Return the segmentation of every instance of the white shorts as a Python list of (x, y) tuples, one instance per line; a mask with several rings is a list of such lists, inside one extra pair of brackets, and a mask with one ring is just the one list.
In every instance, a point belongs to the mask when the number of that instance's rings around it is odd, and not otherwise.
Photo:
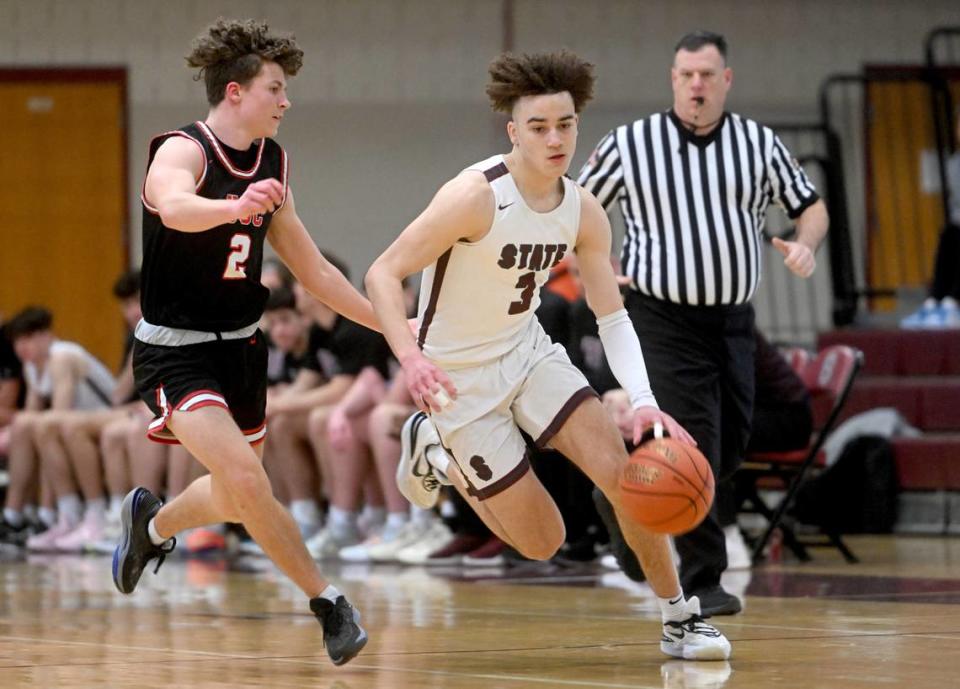
[(482, 500), (493, 496), (510, 487), (529, 470), (529, 450), (520, 429), (532, 438), (537, 449), (546, 447), (570, 415), (584, 400), (597, 396), (582, 373), (571, 363), (563, 347), (553, 343), (538, 324), (533, 336), (500, 358), (478, 366), (445, 371), (457, 388), (458, 398), (440, 412), (430, 415), (445, 447), (453, 457), (468, 483), (468, 493)]

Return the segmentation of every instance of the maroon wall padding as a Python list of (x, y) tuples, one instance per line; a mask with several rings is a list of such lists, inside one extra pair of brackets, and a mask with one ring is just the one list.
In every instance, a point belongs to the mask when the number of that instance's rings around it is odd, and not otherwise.
[(941, 489), (954, 490), (960, 489), (960, 434), (939, 434), (916, 439), (898, 438), (893, 440), (893, 445), (901, 490), (937, 490)]
[(818, 340), (818, 348), (834, 344), (847, 344), (863, 351), (865, 356), (864, 373), (868, 375), (960, 375), (960, 329), (912, 331), (906, 330), (856, 330), (850, 329), (833, 331), (821, 334)]
[(955, 431), (960, 432), (960, 377), (944, 377), (923, 384), (921, 398), (920, 427), (925, 430), (938, 431)]

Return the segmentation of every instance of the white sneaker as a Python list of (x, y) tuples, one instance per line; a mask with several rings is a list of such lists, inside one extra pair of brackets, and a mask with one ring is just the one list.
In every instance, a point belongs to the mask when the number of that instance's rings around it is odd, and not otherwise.
[(88, 513), (76, 528), (55, 540), (54, 547), (57, 551), (67, 553), (81, 553), (85, 551), (88, 545), (98, 542), (104, 538), (104, 517), (100, 514)]
[(449, 484), (448, 480), (427, 461), (426, 452), (427, 448), (433, 446), (442, 446), (439, 436), (425, 413), (419, 410), (406, 420), (401, 430), (401, 454), (396, 473), (397, 485), (400, 491), (412, 504), (424, 509), (430, 509), (437, 504), (440, 484)]
[(670, 660), (661, 665), (661, 673), (664, 689), (721, 689), (726, 683), (732, 673), (732, 668), (727, 661), (706, 664), (679, 660)]
[(335, 537), (328, 525), (323, 528), (307, 541), (305, 544), (312, 557), (317, 560), (328, 559), (337, 559), (340, 550), (348, 546), (360, 543), (360, 538), (358, 533), (354, 533), (343, 537)]
[(724, 635), (713, 626), (705, 622), (700, 615), (700, 604), (697, 596), (691, 596), (686, 602), (688, 617), (680, 622), (663, 622), (661, 645), (661, 651), (667, 655), (688, 660), (726, 660), (730, 657), (731, 645)]
[(927, 298), (918, 310), (902, 319), (900, 323), (902, 329), (922, 329), (934, 326), (937, 319), (937, 313), (939, 306), (937, 301), (932, 298)]
[(382, 532), (378, 532), (367, 538), (362, 542), (344, 547), (339, 550), (338, 556), (341, 561), (358, 563), (363, 562), (371, 562), (373, 558), (371, 557), (370, 548), (383, 542)]
[(380, 542), (369, 547), (368, 552), (373, 562), (396, 562), (398, 553), (405, 548), (418, 542), (429, 530), (430, 525), (419, 521), (411, 520), (389, 538), (381, 538)]
[(727, 561), (727, 570), (739, 570), (750, 569), (752, 565), (752, 561), (751, 556), (739, 527), (737, 523), (724, 527)]
[(94, 554), (112, 554), (116, 547), (122, 536), (122, 527), (120, 514), (119, 510), (115, 512), (108, 510), (106, 514), (103, 529), (102, 537), (98, 540), (87, 544), (86, 548), (86, 552)]
[(78, 524), (73, 522), (68, 522), (61, 518), (52, 527), (41, 533), (29, 537), (26, 542), (26, 550), (33, 552), (57, 552), (56, 542), (61, 538), (77, 528)]
[(946, 329), (955, 329), (960, 328), (960, 305), (953, 297), (944, 297), (940, 302), (937, 309), (939, 327)]
[(454, 538), (454, 534), (445, 524), (442, 520), (436, 519), (431, 522), (427, 528), (418, 539), (397, 552), (395, 557), (397, 562), (413, 565), (424, 565), (431, 554), (448, 545)]

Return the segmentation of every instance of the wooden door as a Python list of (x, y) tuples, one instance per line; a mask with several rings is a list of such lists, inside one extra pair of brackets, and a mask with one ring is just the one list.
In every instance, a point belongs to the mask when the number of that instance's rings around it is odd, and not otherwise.
[(0, 167), (0, 202), (3, 239), (0, 248), (0, 311), (6, 319), (28, 304), (46, 305), (54, 314), (54, 330), (61, 338), (80, 342), (113, 369), (120, 364), (124, 327), (110, 288), (128, 261), (125, 69), (51, 70), (0, 70), (0, 148), (3, 152), (3, 163)]

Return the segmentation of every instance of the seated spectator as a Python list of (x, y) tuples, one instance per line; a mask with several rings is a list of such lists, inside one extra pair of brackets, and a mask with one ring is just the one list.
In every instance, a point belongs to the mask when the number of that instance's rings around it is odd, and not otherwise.
[[(72, 409), (101, 410), (110, 406), (115, 386), (114, 378), (105, 366), (78, 344), (57, 339), (52, 330), (52, 314), (42, 307), (28, 307), (10, 321), (8, 331), (18, 357), (23, 362), (27, 391), (25, 410), (14, 417), (11, 433), (9, 456), (10, 481), (4, 508), (4, 520), (12, 532), (25, 533), (28, 524), (27, 517), (39, 494), (40, 478), (38, 457), (43, 451), (42, 478), (52, 487), (58, 513), (57, 521), (50, 529), (27, 539), (27, 546), (36, 549), (45, 549), (75, 528), (81, 520), (84, 508), (59, 437), (51, 440), (52, 430), (48, 424), (56, 413)], [(87, 510), (106, 511), (101, 487), (99, 494), (86, 480), (79, 488), (85, 491)], [(43, 507), (53, 507), (51, 501)]]
[(22, 366), (14, 351), (6, 332), (6, 328), (0, 327), (0, 458), (5, 457), (9, 446), (10, 425), (17, 410), (22, 407), (25, 389), (22, 377)]
[[(307, 358), (293, 382), (277, 394), (268, 397), (267, 416), (269, 428), (264, 458), (282, 472), (290, 503), (291, 513), (299, 524), (313, 528), (319, 523), (318, 464), (325, 483), (332, 472), (341, 471), (325, 444), (312, 446), (309, 429), (325, 427), (331, 408), (344, 397), (361, 371), (368, 366), (374, 366), (386, 379), (389, 350), (382, 336), (342, 317), (295, 285), (294, 290), (298, 311), (311, 321)], [(328, 493), (331, 503), (326, 527), (307, 540), (308, 549), (316, 557), (335, 555), (342, 547), (360, 542), (361, 533), (358, 527), (358, 505), (338, 494), (336, 498)], [(327, 255), (328, 259), (347, 275), (346, 266)], [(379, 517), (383, 519), (381, 498)], [(315, 439), (322, 439), (321, 435), (314, 434)]]
[[(948, 159), (946, 174), (947, 179), (949, 212), (947, 225), (943, 229), (939, 239), (935, 260), (933, 276), (927, 298), (919, 310), (901, 320), (901, 327), (909, 329), (931, 328), (929, 329), (960, 328), (960, 244), (960, 149)], [(956, 137), (960, 142), (960, 107), (956, 114)]]
[(127, 271), (118, 278), (113, 287), (113, 293), (118, 302), (127, 330), (124, 356), (109, 408), (91, 410), (81, 409), (49, 412), (42, 421), (43, 439), (39, 445), (42, 460), (56, 464), (61, 457), (66, 459), (69, 471), (76, 478), (86, 502), (85, 517), (73, 531), (44, 546), (48, 550), (67, 552), (80, 552), (119, 532), (121, 503), (130, 486), (109, 486), (109, 505), (105, 513), (99, 510), (99, 503), (105, 498), (103, 490), (104, 469), (100, 447), (100, 438), (104, 428), (120, 419), (126, 419), (136, 406), (141, 406), (134, 389), (132, 365), (133, 331), (141, 317), (139, 286), (139, 271)]

